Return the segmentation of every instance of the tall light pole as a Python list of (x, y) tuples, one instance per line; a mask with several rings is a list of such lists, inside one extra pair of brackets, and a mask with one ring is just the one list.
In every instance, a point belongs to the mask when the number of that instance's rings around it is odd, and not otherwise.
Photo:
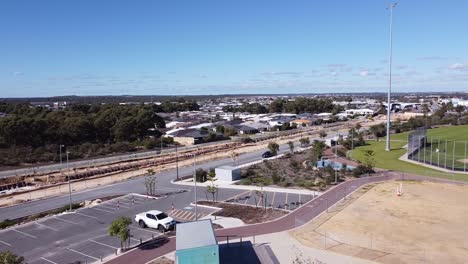
[(175, 147), (176, 155), (176, 179), (179, 180), (179, 175), (178, 160), (178, 148), (176, 143)]
[(390, 102), (391, 97), (392, 75), (392, 34), (393, 14), (393, 10), (396, 6), (398, 2), (396, 2), (389, 5), (388, 9), (390, 9), (390, 38), (389, 59), (389, 82), (387, 104), (387, 121), (386, 132), (387, 136), (386, 141), (386, 151), (390, 151), (390, 124), (391, 104), (391, 100)]
[(65, 146), (61, 144), (59, 146), (59, 152), (60, 166), (60, 171), (62, 171), (62, 148)]
[(197, 208), (197, 187), (196, 170), (196, 154), (194, 154), (193, 169), (194, 189), (195, 207), (195, 221), (198, 221)]
[(66, 154), (67, 169), (68, 177), (69, 196), (69, 211), (72, 211), (72, 204), (71, 187), (70, 175), (69, 168), (69, 153), (71, 152), (67, 151)]

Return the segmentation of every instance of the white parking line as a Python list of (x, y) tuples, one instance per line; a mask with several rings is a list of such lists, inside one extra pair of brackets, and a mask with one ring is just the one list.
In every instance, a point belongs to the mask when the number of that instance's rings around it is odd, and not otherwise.
[(36, 224), (43, 227), (56, 231), (60, 231), (59, 230), (45, 225), (37, 222), (34, 223)]
[(96, 260), (100, 260), (99, 259), (86, 254), (80, 252), (76, 250), (69, 248), (65, 248), (68, 250), (82, 255)]
[(54, 218), (65, 222), (77, 225), (81, 225), (75, 222), (63, 219), (56, 216), (54, 216)]
[(250, 200), (252, 193), (252, 191), (250, 191), (249, 196), (248, 194), (249, 198), (245, 200), (244, 204), (247, 204), (248, 200)]
[(50, 263), (57, 264), (59, 264), (43, 257), (41, 257), (41, 259), (46, 261)]
[(98, 220), (100, 219), (98, 218), (93, 216), (87, 215), (82, 213), (74, 212), (76, 214), (87, 217), (92, 218)]
[(91, 208), (95, 208), (97, 206), (103, 207), (107, 209), (113, 210), (117, 209), (114, 207), (107, 206), (103, 204), (99, 204), (93, 207), (89, 207)]
[(100, 211), (107, 212), (108, 213), (112, 213), (112, 214), (115, 212), (105, 210), (103, 209), (97, 208), (94, 206), (95, 207), (90, 207), (90, 209), (94, 209)]
[(154, 231), (147, 229), (142, 228), (133, 226), (128, 226), (134, 229), (140, 230), (148, 232), (157, 234), (161, 234), (160, 232)]
[(99, 242), (91, 239), (89, 239), (89, 241), (105, 246), (109, 247), (110, 248), (117, 249), (119, 248), (108, 245), (104, 243)]
[(33, 237), (31, 238), (36, 238), (37, 240), (37, 237), (26, 233), (15, 229), (9, 229), (16, 232), (17, 232), (26, 236)]
[(12, 245), (8, 243), (0, 240), (0, 243), (4, 244), (8, 246), (10, 246)]

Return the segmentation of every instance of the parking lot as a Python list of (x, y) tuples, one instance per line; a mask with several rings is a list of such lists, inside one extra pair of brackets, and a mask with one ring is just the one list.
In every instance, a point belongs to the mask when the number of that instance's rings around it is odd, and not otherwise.
[[(107, 229), (111, 222), (119, 216), (127, 216), (133, 220), (135, 214), (154, 209), (170, 212), (172, 205), (171, 200), (185, 200), (183, 196), (190, 195), (190, 191), (177, 193), (158, 199), (148, 198), (142, 195), (129, 194), (103, 202), (97, 205), (77, 210), (73, 212), (49, 217), (33, 222), (0, 231), (0, 251), (10, 250), (19, 255), (24, 256), (29, 263), (74, 263), (78, 262), (85, 263), (100, 262), (102, 258), (115, 255), (120, 245), (119, 237), (109, 237)], [(130, 231), (130, 245), (135, 246), (142, 242), (161, 235), (157, 230), (138, 227), (137, 223), (132, 223)], [(183, 213), (186, 218), (176, 218), (180, 221), (187, 221), (191, 219), (193, 208), (188, 205), (177, 210)], [(204, 209), (198, 212), (200, 217), (211, 212)]]
[(256, 191), (246, 191), (225, 201), (237, 204), (256, 206), (263, 206), (266, 200), (266, 206), (277, 209), (282, 209), (292, 211), (296, 209), (301, 205), (309, 201), (313, 198), (311, 194), (309, 195), (293, 193), (277, 192), (264, 192), (264, 197), (263, 201), (262, 198), (256, 194)]
[[(156, 199), (137, 194), (129, 194), (105, 201), (99, 204), (76, 210), (75, 212), (62, 214), (48, 217), (32, 222), (6, 229), (0, 231), (0, 251), (8, 250), (25, 257), (26, 261), (33, 264), (52, 263), (99, 263), (101, 260), (115, 255), (120, 247), (120, 238), (108, 236), (108, 227), (113, 220), (121, 216), (130, 217), (133, 221), (136, 214), (154, 209), (166, 212), (178, 222), (194, 221), (195, 217), (194, 207), (190, 204), (194, 199), (193, 189), (182, 189), (160, 188), (158, 193), (166, 195)], [(292, 211), (312, 198), (312, 195), (303, 195), (280, 192), (266, 192), (267, 206)], [(219, 189), (217, 200), (252, 206), (256, 205), (261, 206), (261, 202), (253, 191), (230, 189)], [(137, 223), (132, 223), (130, 230), (130, 246), (135, 246), (143, 242), (161, 235), (157, 230), (139, 227)], [(200, 206), (197, 211), (198, 220), (216, 210)], [(205, 189), (199, 187), (197, 192), (198, 200), (212, 199)]]

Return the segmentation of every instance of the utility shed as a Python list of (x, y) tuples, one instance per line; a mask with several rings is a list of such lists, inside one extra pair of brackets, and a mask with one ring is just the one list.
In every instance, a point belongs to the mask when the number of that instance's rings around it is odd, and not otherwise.
[(218, 245), (211, 220), (207, 219), (208, 220), (203, 220), (191, 222), (177, 224), (176, 231), (176, 264), (196, 264), (200, 263), (211, 264), (219, 264), (219, 250)]
[(216, 178), (220, 181), (232, 182), (233, 181), (239, 180), (241, 176), (240, 169), (235, 167), (229, 166), (222, 166), (215, 169)]

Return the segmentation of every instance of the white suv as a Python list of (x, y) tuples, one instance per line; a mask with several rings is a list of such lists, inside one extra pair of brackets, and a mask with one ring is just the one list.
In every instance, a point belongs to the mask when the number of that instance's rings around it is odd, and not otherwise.
[(168, 230), (173, 227), (176, 223), (173, 219), (166, 214), (160, 211), (156, 210), (152, 210), (142, 213), (138, 214), (135, 216), (135, 220), (139, 225), (142, 228), (148, 227), (157, 229), (161, 232), (164, 232)]

